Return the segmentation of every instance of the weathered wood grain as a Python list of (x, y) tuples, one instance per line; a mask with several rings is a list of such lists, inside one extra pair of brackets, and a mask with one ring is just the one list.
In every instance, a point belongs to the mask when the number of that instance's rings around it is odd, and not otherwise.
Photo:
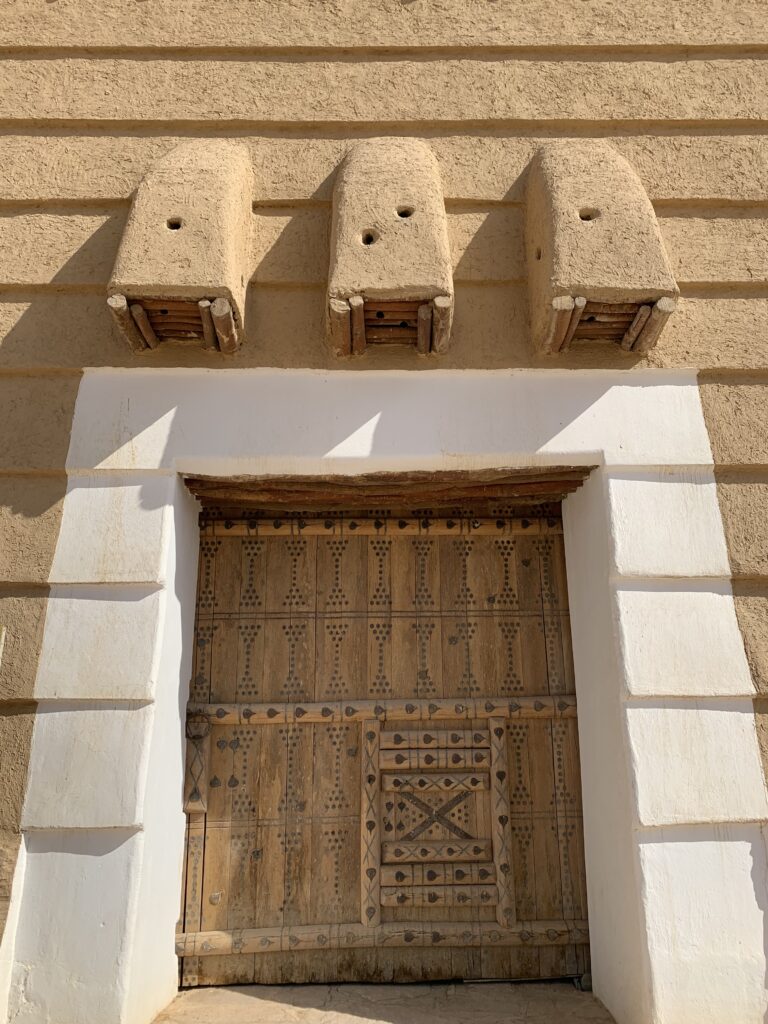
[(311, 949), (331, 948), (350, 949), (389, 946), (410, 946), (415, 947), (449, 945), (463, 946), (556, 945), (588, 941), (587, 921), (540, 920), (524, 922), (511, 929), (500, 928), (495, 922), (478, 924), (467, 922), (431, 924), (404, 922), (382, 924), (376, 930), (354, 923), (335, 926), (323, 925), (288, 928), (273, 928), (187, 933), (177, 936), (176, 947), (178, 955), (206, 957), (236, 952), (261, 954), (280, 950), (288, 952), (298, 948)]

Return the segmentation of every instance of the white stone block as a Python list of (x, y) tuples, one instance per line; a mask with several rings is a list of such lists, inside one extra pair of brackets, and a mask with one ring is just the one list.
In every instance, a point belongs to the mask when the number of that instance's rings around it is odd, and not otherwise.
[(619, 587), (615, 594), (627, 692), (637, 696), (730, 696), (754, 694), (754, 687), (737, 621), (730, 583), (711, 583), (706, 590), (659, 589), (666, 583)]
[(711, 452), (694, 372), (638, 371), (630, 383), (625, 372), (492, 371), (362, 372), (352, 375), (301, 370), (87, 370), (80, 385), (68, 459), (70, 471), (84, 471), (94, 467), (120, 470), (169, 468), (201, 473), (350, 472), (405, 468), (441, 469), (564, 464), (598, 465), (711, 465)]
[(768, 817), (768, 802), (756, 734), (752, 701), (743, 697), (720, 701), (662, 700), (649, 707), (635, 703), (626, 710), (631, 757), (634, 768), (638, 823), (645, 826), (714, 822), (757, 821)]
[(607, 582), (611, 552), (604, 476), (595, 473), (563, 503), (563, 516), (576, 688), (579, 707), (579, 731), (585, 852), (594, 992), (621, 1024), (648, 1024), (649, 983), (634, 846), (632, 767), (627, 753), (622, 684), (622, 668), (615, 636), (612, 595)]
[(40, 705), (35, 720), (27, 788), (22, 820), (23, 827), (29, 829), (114, 828), (141, 825), (152, 706), (127, 708), (106, 703), (97, 709), (82, 709), (75, 702), (68, 704)]
[(653, 1020), (665, 1024), (764, 1024), (768, 1010), (765, 941), (768, 878), (765, 828), (755, 825), (665, 830), (644, 836), (640, 845), (640, 865), (644, 883), (645, 919), (653, 988)]
[(35, 698), (39, 700), (150, 700), (154, 697), (159, 657), (158, 640), (163, 592), (128, 586), (75, 587), (53, 586), (47, 605), (45, 629), (35, 685)]
[(167, 510), (172, 492), (173, 479), (169, 476), (128, 473), (113, 474), (94, 473), (69, 476), (60, 531), (49, 579), (53, 583), (112, 583), (116, 582), (149, 583), (164, 582), (165, 547), (167, 531)]
[(12, 980), (9, 1018), (18, 1024), (108, 1024), (124, 1020), (123, 1006), (127, 981), (135, 895), (143, 835), (119, 830), (92, 832), (41, 833), (26, 836), (27, 854), (22, 913), (16, 943), (16, 963)]
[(613, 570), (615, 574), (627, 576), (712, 577), (730, 578), (730, 567), (712, 470), (682, 472), (670, 470), (651, 476), (609, 475), (608, 485), (614, 548)]

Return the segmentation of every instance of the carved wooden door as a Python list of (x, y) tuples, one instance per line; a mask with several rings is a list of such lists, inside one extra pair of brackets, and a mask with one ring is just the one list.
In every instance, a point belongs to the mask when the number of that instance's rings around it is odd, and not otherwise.
[(431, 980), (453, 978), (539, 978), (582, 974), (589, 967), (577, 729), (561, 522), (558, 518), (335, 518), (206, 520), (202, 527), (194, 668), (189, 709), (186, 790), (188, 835), (179, 948), (184, 986), (256, 982)]

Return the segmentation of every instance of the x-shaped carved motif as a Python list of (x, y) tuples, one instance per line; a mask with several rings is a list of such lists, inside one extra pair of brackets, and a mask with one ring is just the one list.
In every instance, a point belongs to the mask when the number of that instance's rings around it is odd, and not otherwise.
[(447, 816), (452, 810), (471, 796), (471, 792), (465, 791), (455, 795), (438, 807), (434, 808), (414, 794), (409, 792), (402, 792), (401, 796), (425, 814), (426, 819), (401, 838), (405, 840), (414, 840), (434, 824), (440, 824), (456, 836), (462, 839), (473, 839), (471, 835), (449, 820)]

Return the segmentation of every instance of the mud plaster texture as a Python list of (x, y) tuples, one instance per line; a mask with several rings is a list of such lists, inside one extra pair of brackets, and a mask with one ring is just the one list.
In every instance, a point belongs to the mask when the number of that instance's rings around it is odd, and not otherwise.
[(298, 986), (201, 989), (181, 994), (154, 1024), (269, 1024), (465, 1024), (470, 1020), (478, 1024), (593, 1024), (612, 1024), (613, 1019), (592, 995), (579, 992), (567, 983), (527, 984), (356, 986)]
[(239, 321), (243, 318), (250, 241), (252, 173), (247, 149), (238, 143), (202, 139), (177, 146), (149, 171), (137, 189), (123, 233), (108, 291), (134, 298), (227, 298), (234, 305)]
[(608, 145), (591, 142), (557, 142), (542, 147), (534, 157), (528, 171), (525, 232), (532, 336), (537, 348), (544, 344), (550, 325), (552, 299), (559, 297), (584, 296), (589, 301), (625, 303), (651, 303), (662, 297), (677, 297), (678, 291), (653, 207), (639, 178), (625, 159)]
[(328, 295), (334, 298), (348, 298), (356, 294), (373, 299), (428, 299), (453, 293), (452, 268), (440, 174), (436, 160), (427, 145), (413, 140), (381, 139), (358, 143), (351, 149), (337, 173), (333, 204), (333, 218)]

